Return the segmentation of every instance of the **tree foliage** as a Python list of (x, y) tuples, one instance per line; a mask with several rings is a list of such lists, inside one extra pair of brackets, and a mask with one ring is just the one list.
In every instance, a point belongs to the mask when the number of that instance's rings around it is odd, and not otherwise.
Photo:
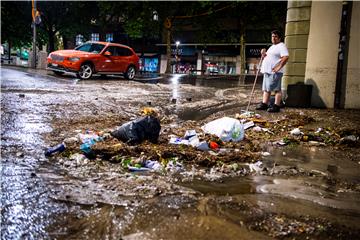
[(31, 14), (31, 2), (15, 1), (5, 1), (1, 3), (1, 41), (10, 43), (14, 47), (20, 47), (25, 46), (31, 44), (32, 38), (32, 30), (31, 25), (32, 21)]
[(39, 39), (49, 44), (49, 51), (53, 51), (55, 49), (56, 35), (58, 34), (64, 38), (71, 37), (75, 37), (76, 34), (83, 33), (88, 33), (91, 29), (92, 23), (97, 19), (98, 15), (97, 2), (55, 1), (39, 1), (37, 7), (41, 14), (42, 22), (40, 25), (40, 29), (44, 32)]
[[(135, 1), (131, 2), (123, 1), (37, 1), (37, 7), (41, 14), (42, 22), (39, 27), (38, 36), (39, 45), (47, 44), (50, 51), (57, 48), (56, 44), (58, 36), (68, 39), (74, 39), (77, 34), (87, 36), (96, 29), (104, 30), (109, 29), (114, 32), (120, 32), (132, 39), (139, 39), (143, 41), (153, 40), (157, 42), (165, 42), (173, 44), (176, 40), (207, 43), (216, 42), (239, 43), (242, 36), (246, 39), (255, 39), (259, 42), (269, 41), (269, 31), (274, 28), (284, 29), (286, 13), (286, 2), (263, 2), (257, 1), (253, 2), (235, 1), (170, 1), (166, 2), (150, 1)], [(2, 21), (2, 41), (10, 41), (15, 45), (20, 46), (31, 42), (32, 35), (31, 24), (31, 2), (19, 1), (5, 2), (1, 5)], [(164, 23), (169, 19), (172, 25), (167, 29)], [(159, 19), (153, 19), (155, 13)], [(170, 41), (167, 37), (170, 30)]]

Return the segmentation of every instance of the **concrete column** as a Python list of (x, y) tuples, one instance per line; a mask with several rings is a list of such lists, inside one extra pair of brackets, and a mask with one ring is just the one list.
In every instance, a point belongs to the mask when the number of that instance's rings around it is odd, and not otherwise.
[(160, 64), (160, 72), (161, 74), (165, 73), (167, 66), (167, 56), (165, 55), (161, 55)]
[(198, 51), (197, 64), (196, 68), (197, 72), (196, 70), (196, 75), (201, 75), (202, 65), (203, 55), (201, 51)]
[(360, 1), (353, 1), (352, 3), (351, 24), (349, 40), (348, 63), (347, 67), (346, 88), (345, 104), (345, 108), (353, 108), (360, 109), (360, 102), (359, 98), (360, 92), (360, 41)]
[(312, 106), (333, 108), (334, 104), (334, 93), (335, 91), (338, 55), (339, 33), (340, 29), (342, 6), (342, 2), (340, 1), (325, 2), (321, 1), (313, 1), (311, 9), (311, 22), (309, 34), (306, 64), (305, 83), (313, 85), (312, 100)]
[(282, 87), (283, 91), (286, 92), (287, 86), (289, 84), (294, 84), (299, 82), (304, 83), (305, 75), (307, 52), (309, 32), (310, 25), (311, 11), (311, 1), (288, 1), (287, 20), (285, 34), (285, 43), (289, 51), (289, 58), (288, 62), (285, 67), (285, 73), (283, 78)]
[(241, 59), (240, 55), (237, 55), (236, 60), (236, 74), (239, 74), (237, 75), (241, 74)]

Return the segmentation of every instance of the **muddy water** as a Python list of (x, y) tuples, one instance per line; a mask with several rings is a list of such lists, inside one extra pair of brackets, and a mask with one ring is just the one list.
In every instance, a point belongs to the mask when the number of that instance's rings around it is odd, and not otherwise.
[[(59, 79), (26, 73), (10, 69), (2, 69), (1, 119), (2, 123), (1, 142), (1, 193), (1, 239), (205, 239), (262, 239), (288, 237), (327, 239), (335, 238), (348, 239), (359, 236), (358, 224), (360, 215), (359, 193), (335, 181), (329, 181), (328, 177), (359, 183), (359, 166), (356, 162), (335, 161), (340, 157), (316, 147), (310, 149), (292, 148), (273, 149), (264, 147), (264, 151), (270, 151), (271, 155), (262, 159), (267, 168), (280, 174), (267, 174), (254, 173), (243, 176), (219, 178), (208, 178), (189, 167), (184, 173), (172, 175), (154, 174), (134, 174), (124, 171), (119, 165), (101, 161), (80, 162), (66, 159), (47, 158), (43, 156), (44, 147), (56, 144), (58, 140), (72, 135), (65, 130), (56, 132), (49, 140), (43, 136), (53, 132), (52, 119), (57, 118), (66, 119), (98, 116), (112, 116), (119, 112), (130, 117), (149, 101), (163, 111), (190, 119), (198, 112), (212, 113), (209, 109), (220, 111), (228, 106), (245, 104), (249, 86), (241, 86), (235, 90), (228, 83), (215, 88), (182, 82), (181, 78), (167, 79), (165, 83), (151, 84), (137, 83), (113, 79), (88, 81), (79, 81), (73, 78), (65, 77)], [(332, 166), (328, 172), (328, 165), (336, 165), (336, 172)], [(179, 99), (173, 104), (171, 98)]]

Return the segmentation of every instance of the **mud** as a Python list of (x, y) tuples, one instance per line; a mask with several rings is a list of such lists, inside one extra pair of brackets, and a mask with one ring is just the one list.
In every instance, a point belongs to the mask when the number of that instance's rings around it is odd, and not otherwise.
[[(202, 125), (212, 120), (225, 116), (241, 118), (241, 110), (246, 108), (251, 86), (232, 80), (225, 84), (221, 84), (222, 79), (200, 84), (206, 80), (184, 80), (180, 78), (156, 79), (157, 83), (130, 82), (118, 77), (85, 81), (79, 81), (70, 76), (59, 78), (20, 72), (16, 69), (2, 69), (2, 193), (2, 222), (1, 233), (5, 238), (50, 239), (236, 239), (356, 239), (360, 233), (358, 223), (360, 215), (359, 200), (360, 188), (359, 181), (360, 157), (358, 153), (359, 141), (345, 138), (351, 136), (360, 137), (360, 112), (353, 110), (299, 109), (284, 108), (281, 113), (273, 114), (258, 112), (260, 118), (249, 117), (257, 126), (268, 130), (257, 132), (251, 128), (247, 130), (243, 141), (236, 143), (223, 143), (213, 136), (201, 135), (201, 139), (217, 141), (225, 151), (203, 152), (188, 146), (173, 145), (168, 143), (170, 133), (182, 137), (186, 130), (194, 129), (200, 134)], [(43, 151), (46, 147), (55, 145), (82, 132), (89, 131), (103, 134), (120, 125), (141, 116), (141, 110), (150, 105), (158, 111), (162, 128), (158, 145), (147, 142), (134, 146), (130, 146), (113, 138), (108, 138), (92, 146), (93, 154), (91, 158), (80, 157), (79, 143), (68, 144), (66, 151), (49, 158), (44, 158)], [(122, 163), (124, 159), (141, 159), (158, 160), (164, 164), (175, 159), (184, 166), (182, 171), (130, 172)], [(262, 161), (259, 171), (251, 171), (250, 164)], [(304, 134), (300, 136), (292, 136), (290, 131), (298, 127)]]

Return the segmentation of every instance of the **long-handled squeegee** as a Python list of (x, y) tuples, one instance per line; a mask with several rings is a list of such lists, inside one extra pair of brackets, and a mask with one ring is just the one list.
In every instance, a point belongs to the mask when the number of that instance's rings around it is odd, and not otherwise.
[(255, 87), (259, 73), (263, 60), (263, 56), (262, 56), (259, 63), (259, 66), (256, 73), (255, 79), (253, 85), (253, 86), (250, 97), (245, 113), (248, 113), (249, 108), (254, 94), (255, 88)]

